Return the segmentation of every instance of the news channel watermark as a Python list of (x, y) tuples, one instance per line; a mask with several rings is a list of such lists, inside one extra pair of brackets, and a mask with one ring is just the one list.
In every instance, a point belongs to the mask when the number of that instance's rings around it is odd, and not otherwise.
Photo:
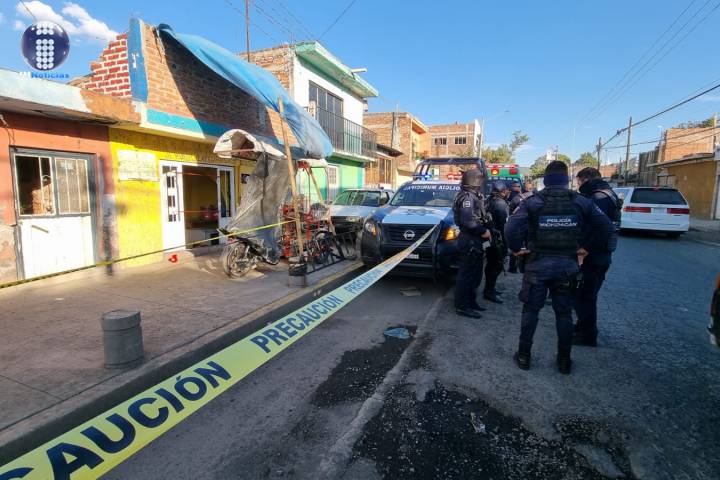
[(36, 71), (20, 72), (24, 75), (33, 78), (56, 79), (68, 79), (70, 75), (52, 71), (57, 68), (67, 59), (70, 51), (70, 39), (64, 28), (56, 23), (48, 21), (39, 21), (29, 26), (24, 32), (21, 39), (21, 52), (27, 64)]

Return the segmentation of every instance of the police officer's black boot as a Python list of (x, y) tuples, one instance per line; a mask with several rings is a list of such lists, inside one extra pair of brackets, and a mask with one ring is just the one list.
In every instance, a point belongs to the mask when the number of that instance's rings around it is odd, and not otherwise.
[(529, 370), (531, 362), (531, 346), (521, 344), (516, 352), (513, 357), (516, 364), (520, 369), (525, 370)]
[(499, 297), (497, 293), (493, 290), (493, 291), (483, 293), (483, 297), (484, 299), (497, 304), (502, 304), (503, 302)]
[(566, 355), (558, 354), (557, 359), (558, 370), (561, 374), (568, 375), (571, 373), (572, 362), (569, 354)]

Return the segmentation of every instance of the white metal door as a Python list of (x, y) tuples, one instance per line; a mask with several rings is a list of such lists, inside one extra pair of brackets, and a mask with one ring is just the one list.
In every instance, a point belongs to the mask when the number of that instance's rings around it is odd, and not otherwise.
[(334, 200), (338, 194), (339, 184), (339, 171), (338, 167), (334, 166), (326, 166), (327, 178), (327, 201)]
[(233, 168), (229, 167), (217, 166), (218, 214), (218, 220), (219, 228), (225, 228), (235, 214), (235, 194)]
[(185, 240), (185, 228), (183, 198), (182, 164), (178, 162), (160, 161), (162, 234), (163, 238), (163, 248), (167, 249), (176, 247), (179, 249), (184, 248)]
[(28, 278), (94, 264), (94, 244), (92, 214), (92, 191), (89, 173), (90, 169), (89, 160), (85, 158), (65, 157), (50, 155), (14, 154), (14, 159), (18, 220), (24, 276)]

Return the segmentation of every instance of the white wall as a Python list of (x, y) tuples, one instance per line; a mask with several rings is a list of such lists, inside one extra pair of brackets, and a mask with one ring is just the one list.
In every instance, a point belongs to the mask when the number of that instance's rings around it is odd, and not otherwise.
[(303, 66), (297, 57), (294, 57), (293, 74), (293, 90), (294, 100), (303, 107), (309, 106), (309, 82), (311, 81), (337, 96), (343, 100), (343, 112), (344, 117), (355, 123), (362, 125), (363, 121), (364, 104), (362, 100), (357, 98), (351, 93), (342, 89), (335, 84), (316, 74)]

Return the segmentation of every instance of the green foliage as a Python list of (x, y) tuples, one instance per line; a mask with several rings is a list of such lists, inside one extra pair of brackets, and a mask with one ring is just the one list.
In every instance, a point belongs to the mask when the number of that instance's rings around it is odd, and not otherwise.
[[(543, 156), (538, 157), (530, 168), (529, 174), (530, 178), (534, 179), (542, 177), (544, 175), (544, 171), (547, 165), (551, 161), (548, 161), (545, 155), (541, 155)], [(569, 165), (570, 165), (571, 161), (570, 157), (564, 154), (560, 153), (557, 155), (557, 159)]]
[(488, 148), (483, 149), (482, 158), (488, 163), (503, 163), (507, 164), (515, 162), (515, 154), (519, 147), (525, 144), (529, 141), (529, 136), (518, 129), (518, 131), (513, 132), (511, 140), (509, 144), (503, 144), (494, 149)]
[(713, 117), (704, 120), (698, 121), (690, 121), (684, 122), (676, 126), (675, 128), (687, 129), (690, 128), (708, 128), (713, 127), (714, 123)]
[(590, 166), (597, 167), (597, 160), (593, 154), (589, 152), (584, 152), (586, 153), (581, 154), (580, 158), (576, 160), (573, 164), (574, 166), (585, 167)]

